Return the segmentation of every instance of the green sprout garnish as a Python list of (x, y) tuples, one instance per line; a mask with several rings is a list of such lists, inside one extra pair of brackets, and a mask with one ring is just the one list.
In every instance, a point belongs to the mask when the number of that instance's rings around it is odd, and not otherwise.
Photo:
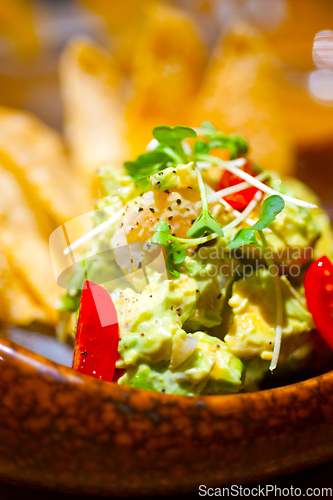
[(170, 228), (166, 221), (162, 220), (157, 223), (154, 234), (151, 241), (153, 244), (157, 244), (164, 247), (166, 252), (166, 261), (167, 267), (171, 274), (179, 279), (180, 273), (175, 267), (185, 261), (186, 256), (186, 248), (188, 248), (199, 245), (216, 238), (219, 234), (214, 233), (202, 238), (179, 238), (170, 234)]
[(233, 134), (230, 135), (224, 134), (216, 129), (210, 122), (203, 122), (197, 132), (199, 136), (206, 138), (206, 141), (200, 140), (195, 143), (194, 150), (195, 154), (209, 154), (210, 149), (215, 148), (220, 148), (229, 150), (231, 154), (231, 159), (235, 159), (238, 156), (246, 154), (248, 151), (248, 147), (247, 143), (243, 137)]
[(209, 212), (208, 202), (206, 189), (200, 172), (201, 171), (197, 170), (200, 191), (202, 202), (202, 212), (188, 231), (186, 235), (190, 238), (194, 238), (202, 236), (207, 232), (216, 233), (223, 237), (223, 230), (220, 224)]
[(150, 187), (149, 186), (148, 177), (168, 167), (168, 162), (170, 161), (170, 157), (164, 152), (155, 150), (155, 151), (148, 152), (140, 155), (135, 161), (129, 161), (124, 163), (124, 167), (127, 172), (132, 178), (136, 186), (146, 189)]
[(124, 163), (125, 170), (132, 178), (136, 186), (140, 187), (144, 190), (149, 189), (148, 177), (172, 165), (182, 163), (188, 163), (189, 159), (182, 145), (182, 141), (187, 138), (197, 138), (195, 130), (189, 127), (179, 126), (172, 127), (166, 126), (158, 126), (153, 129), (153, 136), (159, 143), (155, 150), (142, 154), (134, 161), (129, 161)]
[(276, 195), (272, 195), (264, 200), (262, 207), (261, 214), (258, 221), (250, 228), (244, 228), (239, 231), (236, 235), (234, 239), (230, 242), (228, 246), (231, 250), (248, 244), (254, 244), (259, 245), (257, 240), (255, 231), (259, 232), (266, 228), (275, 220), (277, 215), (284, 209), (285, 203), (281, 196)]

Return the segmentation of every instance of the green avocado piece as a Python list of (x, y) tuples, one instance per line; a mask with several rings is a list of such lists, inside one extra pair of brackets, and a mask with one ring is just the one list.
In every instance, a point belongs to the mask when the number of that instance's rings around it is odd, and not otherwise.
[(321, 233), (319, 238), (315, 244), (313, 258), (317, 259), (326, 254), (333, 261), (333, 229), (329, 217), (325, 212), (317, 195), (307, 186), (299, 180), (293, 178), (283, 181), (286, 185), (295, 196), (310, 203), (316, 204), (319, 208), (311, 210), (311, 215), (320, 230)]
[(172, 353), (173, 337), (179, 330), (188, 317), (197, 299), (197, 287), (194, 280), (186, 276), (182, 276), (178, 279), (173, 281), (167, 280), (150, 284), (141, 294), (129, 289), (122, 292), (120, 297), (113, 295), (117, 311), (121, 337), (118, 350), (121, 357), (121, 367), (143, 363), (153, 364), (162, 361), (170, 361)]
[(180, 164), (176, 167), (169, 167), (153, 175), (148, 178), (150, 184), (154, 190), (162, 191), (169, 190), (179, 189), (194, 188), (198, 189), (198, 177), (196, 172), (193, 167), (193, 162), (186, 165)]
[(128, 367), (126, 373), (119, 379), (118, 383), (138, 388), (167, 393), (189, 395), (234, 393), (239, 391), (242, 385), (242, 378), (243, 366), (242, 362), (230, 353), (223, 342), (216, 338), (211, 337), (202, 332), (191, 335), (191, 339), (198, 339), (197, 346), (192, 353), (183, 363), (172, 370), (166, 362), (151, 364), (142, 364)]
[[(234, 354), (242, 359), (249, 359), (258, 356), (265, 360), (271, 360), (274, 345), (276, 321), (275, 290), (273, 279), (268, 270), (264, 269), (259, 269), (254, 273), (234, 283), (231, 297), (229, 301), (233, 314), (233, 321), (230, 329), (224, 340), (229, 350)], [(284, 310), (284, 319), (282, 327), (282, 342), (279, 363), (283, 361), (291, 351), (304, 344), (307, 338), (307, 334), (314, 326), (312, 317), (307, 308), (303, 299), (293, 287), (286, 277), (281, 277), (281, 282)]]
[[(291, 266), (302, 266), (311, 260), (313, 256), (313, 248), (320, 237), (321, 232), (311, 211), (307, 209), (290, 203), (286, 203), (284, 210), (277, 216), (275, 221), (269, 226), (269, 230), (264, 231), (268, 242), (273, 249), (275, 262), (279, 264), (284, 264), (286, 270), (291, 270)], [(290, 188), (279, 180), (273, 178), (270, 185), (279, 192), (298, 197)]]
[(179, 279), (173, 281), (167, 280), (149, 285), (141, 294), (128, 290), (112, 294), (117, 309), (120, 328), (120, 340), (118, 349), (120, 356), (116, 367), (126, 369), (126, 373), (120, 378), (118, 383), (170, 393), (191, 395), (203, 393), (217, 393), (236, 392), (241, 388), (242, 363), (229, 352), (223, 341), (200, 332), (190, 335), (182, 327), (189, 317), (199, 298), (197, 282), (193, 279), (182, 274)]
[(200, 247), (192, 257), (188, 256), (185, 260), (182, 269), (187, 271), (191, 277), (197, 284), (199, 291), (198, 299), (189, 317), (184, 326), (187, 331), (193, 332), (203, 328), (212, 328), (222, 323), (225, 309), (229, 296), (230, 287), (233, 282), (242, 271), (243, 266), (241, 262), (234, 258), (231, 251), (226, 248), (228, 242), (223, 238), (218, 238), (214, 246)]

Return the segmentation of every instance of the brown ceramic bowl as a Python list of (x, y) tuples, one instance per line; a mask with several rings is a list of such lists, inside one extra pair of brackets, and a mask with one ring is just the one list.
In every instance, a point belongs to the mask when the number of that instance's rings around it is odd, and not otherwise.
[[(200, 484), (218, 487), (253, 482), (288, 473), (333, 459), (333, 371), (292, 385), (246, 394), (198, 397), (174, 396), (133, 389), (83, 376), (63, 366), (56, 364), (9, 341), (0, 338), (0, 479), (29, 486), (75, 493), (123, 496), (151, 495), (197, 491)], [(330, 145), (299, 152), (299, 176), (313, 187), (321, 195), (327, 209), (332, 211), (333, 149)], [(315, 165), (319, 162), (325, 176), (317, 176)]]
[(125, 496), (162, 494), (198, 491), (199, 485), (222, 486), (258, 481), (304, 468), (333, 459), (333, 371), (293, 385), (254, 393), (225, 396), (190, 397), (167, 395), (123, 387), (81, 375), (64, 366), (58, 365), (9, 341), (0, 339), (0, 478), (7, 481), (42, 488), (74, 493)]

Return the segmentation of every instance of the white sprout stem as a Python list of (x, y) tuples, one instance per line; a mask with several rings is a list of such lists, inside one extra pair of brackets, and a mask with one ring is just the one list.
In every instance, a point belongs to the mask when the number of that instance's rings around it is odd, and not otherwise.
[(239, 168), (229, 164), (232, 162), (226, 162), (218, 158), (212, 156), (206, 155), (200, 155), (199, 158), (205, 161), (210, 161), (211, 163), (215, 163), (223, 167), (235, 175), (241, 178), (252, 185), (256, 187), (267, 194), (274, 195), (278, 195), (286, 201), (294, 204), (298, 206), (310, 209), (318, 208), (316, 205), (297, 199), (279, 192), (267, 186)]
[(122, 210), (111, 216), (110, 218), (94, 228), (90, 231), (81, 237), (65, 249), (64, 252), (65, 255), (69, 254), (72, 251), (80, 246), (86, 241), (90, 239), (106, 229), (107, 228), (119, 220), (122, 215), (123, 211), (123, 208)]
[[(247, 182), (244, 182), (228, 187), (218, 191), (208, 196), (208, 202), (211, 203), (217, 201), (221, 198), (241, 191), (251, 186), (252, 185)], [(268, 174), (265, 172), (266, 173), (262, 173), (255, 177), (258, 181), (262, 181), (266, 178)]]
[(200, 193), (202, 201), (202, 210), (203, 212), (207, 212), (209, 211), (207, 193), (206, 188), (204, 183), (202, 177), (201, 173), (199, 169), (195, 169), (197, 173), (199, 186), (200, 189)]
[[(275, 263), (272, 257), (266, 255), (265, 260), (271, 275), (274, 282), (275, 291), (276, 299), (276, 324), (275, 339), (272, 359), (269, 368), (272, 373), (277, 366), (278, 361), (281, 347), (282, 335), (283, 311), (283, 302), (280, 277), (278, 273), (274, 272)], [(258, 231), (263, 244), (263, 249), (265, 255), (266, 249), (270, 247), (262, 230)]]
[[(221, 204), (222, 205), (225, 207), (226, 211), (230, 212), (234, 217), (238, 217), (242, 215), (242, 213), (233, 208), (227, 201), (222, 198), (220, 198), (219, 201)], [(247, 224), (251, 226), (255, 224), (257, 222), (249, 218), (246, 218), (245, 221)]]
[(224, 233), (225, 233), (229, 230), (237, 226), (246, 219), (247, 219), (248, 215), (252, 212), (258, 203), (258, 202), (261, 198), (261, 193), (257, 192), (254, 198), (248, 205), (240, 215), (233, 220), (233, 221), (223, 228)]

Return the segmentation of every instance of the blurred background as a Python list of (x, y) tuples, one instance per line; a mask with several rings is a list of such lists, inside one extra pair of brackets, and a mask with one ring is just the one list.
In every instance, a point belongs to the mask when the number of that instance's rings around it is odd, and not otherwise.
[(198, 126), (202, 120), (209, 120), (226, 133), (236, 132), (245, 136), (250, 144), (252, 157), (265, 168), (277, 171), (284, 175), (296, 175), (310, 185), (322, 198), (325, 208), (333, 215), (333, 2), (329, 0), (113, 0), (12, 0), (8, 2), (2, 0), (0, 12), (0, 321), (5, 324), (28, 325), (39, 323), (54, 325), (59, 321), (54, 306), (60, 294), (51, 267), (48, 246), (49, 235), (60, 223), (93, 209), (93, 200), (96, 195), (95, 172), (98, 167), (109, 163), (120, 169), (124, 160), (134, 157), (144, 150), (151, 137), (152, 127), (161, 124)]

